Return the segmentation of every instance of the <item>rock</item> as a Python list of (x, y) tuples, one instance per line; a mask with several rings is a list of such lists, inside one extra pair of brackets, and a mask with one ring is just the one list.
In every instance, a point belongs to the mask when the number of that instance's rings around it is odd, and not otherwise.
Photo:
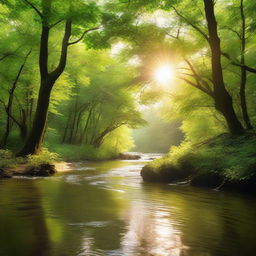
[(141, 158), (141, 156), (140, 155), (132, 154), (128, 154), (120, 153), (118, 157), (118, 159), (125, 160), (137, 160)]
[(144, 181), (155, 182), (174, 182), (183, 180), (188, 179), (191, 174), (191, 172), (189, 169), (183, 168), (177, 168), (174, 166), (166, 165), (168, 166), (161, 166), (161, 168), (156, 171), (152, 168), (146, 165), (146, 166), (143, 167), (141, 171), (141, 175)]
[(28, 176), (36, 176), (45, 177), (54, 175), (57, 172), (54, 165), (48, 164), (42, 164), (38, 166), (30, 166), (26, 168), (23, 174), (23, 175)]
[(0, 169), (0, 179), (3, 179), (12, 178), (12, 176), (9, 172), (2, 169)]

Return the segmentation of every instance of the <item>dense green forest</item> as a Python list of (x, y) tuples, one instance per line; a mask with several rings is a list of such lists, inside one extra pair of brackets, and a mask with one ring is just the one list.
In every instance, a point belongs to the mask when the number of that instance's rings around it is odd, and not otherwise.
[(256, 52), (256, 0), (0, 0), (0, 226), (0, 256), (211, 256), (254, 256), (256, 251), (255, 235), (256, 231)]
[[(64, 159), (74, 160), (96, 158), (107, 158), (135, 147), (131, 131), (149, 125), (146, 114), (150, 109), (162, 119), (154, 119), (156, 129), (148, 130), (149, 138), (157, 134), (170, 144), (173, 155), (181, 155), (190, 150), (194, 145), (221, 134), (230, 134), (230, 141), (239, 137), (248, 153), (244, 153), (251, 167), (254, 144), (246, 146), (248, 141), (254, 141), (253, 128), (256, 124), (255, 94), (255, 49), (256, 43), (254, 35), (256, 27), (255, 19), (256, 3), (248, 0), (216, 1), (209, 0), (181, 1), (150, 0), (118, 1), (88, 1), (76, 0), (72, 1), (46, 0), (2, 0), (0, 8), (1, 35), (0, 56), (0, 97), (1, 109), (0, 120), (1, 148), (10, 150), (17, 156), (37, 155), (43, 152), (56, 152)], [(166, 130), (164, 122), (174, 131), (169, 134)], [(149, 139), (145, 139), (145, 145), (150, 143)]]

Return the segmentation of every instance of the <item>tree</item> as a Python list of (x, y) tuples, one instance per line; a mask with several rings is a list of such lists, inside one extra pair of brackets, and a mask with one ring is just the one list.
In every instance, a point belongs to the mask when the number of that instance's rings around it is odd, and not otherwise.
[[(211, 59), (211, 79), (207, 81), (198, 74), (186, 54), (187, 49), (184, 49), (185, 53), (180, 53), (185, 57), (184, 60), (188, 66), (187, 68), (191, 71), (188, 78), (182, 77), (187, 83), (205, 93), (214, 100), (216, 109), (223, 115), (228, 125), (230, 132), (234, 135), (242, 134), (244, 130), (238, 118), (233, 106), (233, 101), (232, 97), (228, 91), (225, 84), (223, 74), (223, 69), (221, 61), (222, 54), (218, 32), (217, 22), (214, 11), (214, 1), (204, 1), (203, 11), (202, 8), (202, 2), (198, 1), (194, 1), (196, 7), (191, 5), (190, 1), (153, 1), (130, 2), (129, 8), (128, 12), (133, 12), (134, 17), (146, 12), (150, 15), (160, 9), (170, 12), (173, 11), (180, 19), (181, 23), (176, 25), (177, 22), (171, 21), (170, 30), (178, 26), (178, 30), (177, 35), (171, 35), (171, 40), (176, 40), (180, 38), (180, 34), (186, 37), (184, 30), (182, 33), (182, 27), (185, 23), (186, 28), (191, 28), (203, 38), (206, 41), (202, 43), (200, 38), (195, 37), (195, 40), (190, 38), (190, 48), (193, 49), (191, 42), (203, 49), (205, 42), (207, 43), (205, 46), (210, 49)], [(133, 39), (142, 49), (150, 48), (146, 50), (148, 55), (156, 55), (154, 50), (158, 47), (160, 52), (164, 48), (167, 43), (166, 36), (170, 38), (169, 27), (158, 27), (158, 43), (154, 38), (152, 34), (153, 29), (157, 32), (156, 26), (152, 26), (150, 31), (147, 32), (147, 28), (151, 25), (146, 21), (140, 26), (136, 24), (136, 28)], [(202, 24), (207, 24), (207, 27), (201, 28)], [(144, 54), (140, 49), (140, 56), (146, 55)], [(145, 31), (149, 34), (145, 38)], [(191, 78), (195, 79), (195, 82), (191, 82)], [(177, 48), (177, 44), (172, 46)], [(168, 53), (172, 55), (172, 50)], [(149, 63), (144, 63), (145, 67)], [(145, 79), (149, 78), (146, 74)]]
[[(12, 110), (13, 106), (14, 94), (15, 91), (20, 77), (26, 63), (27, 59), (31, 53), (31, 49), (26, 55), (23, 62), (19, 68), (18, 72), (9, 91), (9, 96), (7, 105), (2, 101), (3, 104), (7, 115), (6, 125), (6, 129), (1, 142), (0, 145), (2, 147), (6, 146), (9, 134), (10, 134), (11, 126), (11, 121), (14, 121), (19, 127), (20, 128), (22, 137), (26, 138), (27, 128), (25, 123), (23, 122), (19, 122), (13, 115)], [(1, 98), (0, 100), (1, 102)]]
[[(81, 1), (77, 1), (70, 3), (67, 1), (63, 4), (66, 9), (64, 15), (63, 15), (59, 1), (45, 0), (41, 2), (42, 7), (42, 11), (33, 3), (27, 0), (23, 1), (31, 8), (32, 8), (40, 19), (41, 27), (41, 34), (39, 58), (40, 78), (40, 87), (34, 119), (32, 127), (24, 146), (18, 155), (23, 156), (30, 154), (36, 154), (40, 152), (43, 136), (46, 128), (46, 124), (51, 92), (54, 85), (57, 80), (63, 72), (65, 68), (67, 60), (68, 48), (70, 46), (76, 44), (82, 40), (88, 32), (98, 29), (98, 27), (90, 27), (84, 30), (79, 38), (73, 41), (69, 41), (72, 36), (72, 27), (78, 24), (82, 28), (86, 22), (91, 26), (97, 23), (98, 8), (93, 4), (86, 4)], [(49, 57), (49, 41), (50, 31), (54, 30), (52, 29), (63, 22), (65, 23), (64, 34), (62, 38), (60, 57), (56, 67), (51, 71), (49, 71), (48, 61)], [(81, 22), (82, 17), (88, 18)], [(54, 2), (58, 6), (53, 6)]]
[[(53, 127), (57, 128), (59, 133), (62, 133), (61, 143), (80, 145), (89, 145), (98, 148), (102, 146), (106, 138), (116, 130), (123, 126), (134, 128), (144, 124), (145, 123), (136, 107), (136, 99), (134, 99), (134, 94), (137, 89), (133, 84), (134, 70), (131, 66), (124, 63), (122, 61), (111, 58), (106, 50), (85, 50), (78, 47), (69, 54), (73, 58), (77, 61), (73, 63), (69, 63), (66, 70), (72, 78), (74, 84), (72, 96), (65, 105), (59, 105), (59, 112), (64, 112), (68, 113), (66, 117), (59, 118), (56, 124), (49, 123)], [(63, 132), (62, 126), (65, 127)]]
[(218, 36), (217, 28), (217, 24), (214, 11), (214, 4), (213, 0), (204, 0), (205, 12), (207, 22), (208, 26), (209, 40), (209, 44), (211, 49), (212, 57), (211, 55), (213, 86), (214, 90), (213, 91), (216, 109), (220, 111), (224, 116), (227, 122), (230, 132), (234, 135), (238, 135), (243, 134), (244, 130), (235, 113), (232, 102), (232, 99), (230, 95), (227, 91), (225, 87), (223, 76), (222, 66), (221, 61), (221, 55), (220, 40)]

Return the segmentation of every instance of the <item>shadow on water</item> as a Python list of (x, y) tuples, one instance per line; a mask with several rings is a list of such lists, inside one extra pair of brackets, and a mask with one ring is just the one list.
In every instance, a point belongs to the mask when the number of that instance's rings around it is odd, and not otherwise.
[(73, 170), (50, 178), (32, 179), (19, 179), (0, 181), (0, 256), (32, 255), (53, 256), (156, 256), (254, 256), (256, 249), (255, 241), (256, 227), (256, 202), (255, 198), (238, 194), (217, 192), (209, 190), (202, 190), (189, 187), (180, 187), (163, 184), (146, 184), (141, 181), (139, 171), (147, 159), (141, 161), (115, 161), (73, 164)]
[(9, 255), (30, 256), (38, 255), (39, 256), (48, 255), (50, 244), (49, 237), (44, 212), (42, 208), (40, 191), (38, 189), (33, 180), (19, 182), (19, 180), (11, 180), (7, 182), (3, 181), (0, 182), (0, 196), (1, 194), (0, 203), (0, 255), (4, 255), (9, 256)]

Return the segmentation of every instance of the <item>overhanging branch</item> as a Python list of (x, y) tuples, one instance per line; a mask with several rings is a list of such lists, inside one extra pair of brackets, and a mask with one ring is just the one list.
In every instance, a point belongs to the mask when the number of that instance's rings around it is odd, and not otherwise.
[(99, 29), (99, 27), (95, 27), (84, 31), (80, 38), (79, 38), (76, 40), (72, 42), (69, 42), (68, 45), (72, 45), (76, 44), (82, 40), (86, 34), (92, 31), (94, 31), (98, 29)]

